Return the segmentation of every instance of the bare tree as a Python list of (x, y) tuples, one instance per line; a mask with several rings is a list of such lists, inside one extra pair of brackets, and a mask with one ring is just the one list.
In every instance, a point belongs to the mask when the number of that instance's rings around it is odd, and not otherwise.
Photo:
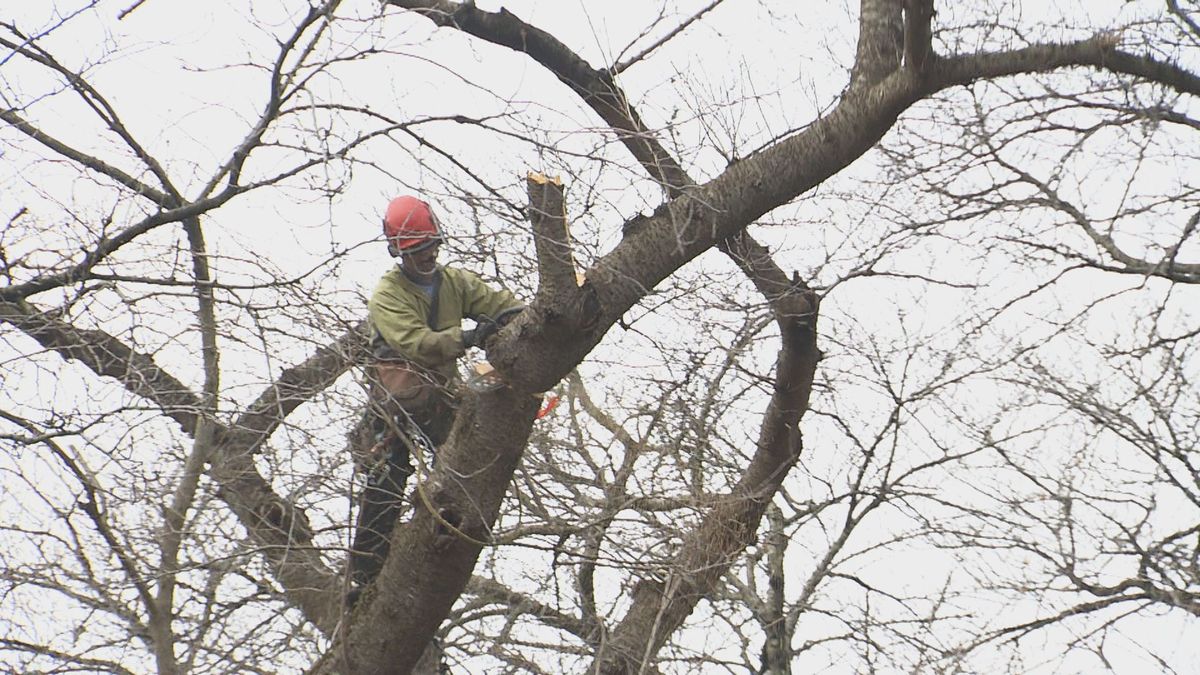
[[(140, 136), (119, 101), (102, 91), (105, 64), (58, 56), (56, 39), (108, 7), (99, 2), (31, 29), (3, 23), (5, 58), (1, 141), (24, 173), (7, 179), (31, 200), (12, 209), (2, 235), (6, 463), (3, 572), (4, 658), (25, 671), (70, 667), (129, 672), (411, 672), (436, 636), (454, 660), (533, 671), (646, 672), (706, 668), (781, 673), (802, 662), (856, 663), (859, 669), (969, 670), (1006, 639), (1098, 614), (1102, 634), (1119, 605), (1195, 615), (1195, 510), (1160, 523), (1162, 489), (1195, 507), (1193, 319), (1185, 309), (1194, 275), (1196, 197), (1184, 138), (1195, 130), (1197, 13), (1175, 2), (1071, 20), (972, 3), (861, 0), (836, 87), (820, 88), (810, 120), (779, 113), (753, 133), (696, 94), (692, 120), (671, 120), (652, 85), (626, 89), (665, 52), (742, 11), (797, 28), (802, 18), (765, 3), (707, 2), (685, 11), (670, 3), (592, 66), (581, 37), (469, 2), (391, 0), (380, 17), (332, 2), (250, 22), (250, 64), (262, 89), (234, 144), (197, 166)], [(362, 397), (351, 373), (364, 357), (356, 296), (337, 287), (352, 252), (335, 236), (300, 270), (235, 237), (241, 204), (296, 195), (331, 212), (363, 172), (442, 195), (469, 229), (458, 250), (532, 299), (487, 351), (505, 385), (467, 394), (449, 440), (422, 476), (378, 582), (351, 613), (342, 604), (346, 511), (353, 480), (339, 436)], [(433, 90), (462, 80), (485, 100), (466, 113), (403, 95), (424, 85), (404, 71), (390, 105), (356, 94), (360, 64), (417, 63), (449, 40), (451, 53), (481, 54), (547, 75), (523, 103), (477, 63), (444, 63)], [(940, 588), (908, 589), (886, 578), (886, 566), (907, 554), (928, 564), (959, 556)], [(567, 177), (568, 189), (536, 175), (517, 181), (471, 144), (498, 137), (513, 145), (513, 156)], [(1092, 450), (1137, 449), (1142, 462), (1119, 491), (1095, 485), (1104, 465)], [(1094, 184), (1128, 186), (1127, 195), (1089, 202), (1088, 170), (1108, 151), (1135, 166)], [(1130, 288), (1078, 294), (1054, 307), (1074, 271), (1135, 280)], [(1101, 311), (1145, 292), (1133, 331), (1095, 332)], [(1053, 609), (992, 614), (969, 603), (1025, 593)], [(1078, 341), (1095, 349), (1093, 382), (1060, 364)], [(781, 232), (826, 251), (783, 268)], [(1042, 564), (985, 575), (1003, 551), (1019, 551)], [(563, 395), (553, 429), (534, 422), (543, 392)], [(1073, 446), (1060, 465), (1039, 462), (1038, 443)], [(89, 114), (86, 133), (56, 121), (58, 110)], [(1010, 397), (993, 408), (973, 400), (983, 383)], [(1027, 335), (1009, 319), (1026, 309), (1045, 318)], [(947, 319), (938, 303), (950, 298), (973, 306)], [(139, 2), (121, 15), (135, 19), (156, 8)], [(397, 176), (395, 148), (413, 170)], [(1077, 643), (1104, 656), (1103, 639)], [(749, 94), (728, 109), (763, 105)], [(525, 263), (503, 253), (533, 250)]]

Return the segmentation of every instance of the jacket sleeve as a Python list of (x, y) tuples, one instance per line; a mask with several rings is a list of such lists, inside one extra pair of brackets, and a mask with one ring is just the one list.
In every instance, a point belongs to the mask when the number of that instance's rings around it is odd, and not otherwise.
[(460, 326), (438, 331), (430, 329), (420, 307), (395, 289), (387, 286), (380, 286), (373, 295), (368, 305), (370, 321), (375, 330), (391, 348), (403, 357), (429, 368), (437, 368), (453, 361), (464, 353)]
[(525, 306), (522, 302), (506, 289), (495, 289), (489, 286), (473, 273), (463, 270), (460, 278), (462, 304), (465, 317), (474, 318), (483, 315), (493, 318), (503, 310), (511, 308)]

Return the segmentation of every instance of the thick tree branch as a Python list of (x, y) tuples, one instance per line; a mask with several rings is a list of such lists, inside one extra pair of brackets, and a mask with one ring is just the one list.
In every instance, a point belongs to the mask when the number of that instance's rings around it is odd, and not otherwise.
[(314, 395), (328, 387), (351, 368), (364, 362), (368, 354), (366, 322), (361, 320), (328, 344), (318, 349), (306, 360), (282, 371), (258, 397), (238, 415), (222, 438), (223, 445), (252, 453), (259, 452), (262, 445), (288, 416), (300, 405), (312, 399)]
[[(760, 244), (743, 231), (720, 243), (720, 247), (738, 266), (768, 302), (776, 314), (776, 319), (780, 321), (791, 320), (807, 320), (808, 316), (790, 316), (785, 313), (791, 311), (790, 299), (796, 292), (809, 289), (807, 285), (797, 277), (789, 279), (773, 260), (768, 249)], [(804, 311), (811, 311), (806, 307)]]
[[(759, 522), (776, 491), (798, 458), (802, 449), (799, 421), (807, 409), (819, 356), (815, 338), (818, 298), (800, 284), (772, 277), (773, 266), (763, 252), (745, 248), (731, 241), (734, 258), (743, 262), (743, 269), (772, 302), (783, 343), (776, 367), (774, 392), (763, 418), (755, 454), (738, 484), (706, 514), (699, 527), (687, 534), (664, 580), (644, 580), (634, 589), (632, 605), (606, 642), (606, 649), (596, 656), (595, 671), (607, 674), (638, 673), (642, 664), (652, 658), (702, 599), (709, 596), (714, 586), (748, 545), (755, 541)], [(765, 268), (766, 276), (758, 279), (760, 268)]]
[(1030, 73), (1042, 73), (1074, 66), (1086, 66), (1114, 73), (1127, 75), (1166, 86), (1179, 93), (1200, 97), (1200, 76), (1176, 64), (1159, 60), (1148, 56), (1141, 56), (1117, 49), (1117, 38), (1110, 34), (1102, 34), (1089, 39), (1071, 43), (1034, 45), (1023, 49), (998, 52), (986, 52), (939, 59), (933, 76), (937, 82), (930, 84), (940, 90), (981, 80)]
[(934, 5), (933, 0), (904, 0), (904, 66), (918, 72), (923, 72), (934, 55), (932, 45), (932, 33), (931, 24), (934, 13)]
[(624, 94), (614, 83), (611, 73), (592, 68), (554, 36), (523, 21), (503, 8), (494, 13), (477, 9), (473, 3), (462, 3), (445, 0), (387, 0), (389, 4), (414, 11), (430, 19), (438, 26), (452, 27), (490, 42), (526, 54), (545, 67), (581, 97), (618, 135), (621, 140), (643, 166), (656, 167), (651, 173), (668, 191), (680, 188), (689, 183), (670, 155), (651, 139), (642, 120), (630, 107)]
[(78, 361), (102, 377), (110, 377), (122, 383), (128, 391), (153, 403), (168, 417), (178, 423), (187, 434), (194, 434), (197, 427), (197, 415), (202, 402), (188, 387), (156, 364), (150, 356), (137, 352), (110, 334), (99, 330), (78, 328), (49, 312), (44, 312), (26, 302), (0, 302), (0, 320), (10, 323), (45, 348), (55, 352), (67, 361)]
[(902, 10), (905, 0), (860, 0), (859, 33), (854, 64), (850, 81), (851, 87), (869, 87), (877, 84), (900, 68), (902, 55), (905, 47), (905, 24)]
[[(323, 366), (332, 367), (329, 354), (318, 353), (308, 363), (290, 371), (299, 383), (309, 383), (308, 387), (288, 386), (271, 390), (292, 392), (281, 400), (268, 392), (258, 399), (264, 405), (241, 418), (256, 425), (253, 432), (214, 423), (214, 450), (210, 458), (209, 474), (218, 485), (218, 492), (272, 564), (278, 579), (293, 602), (320, 630), (332, 633), (340, 614), (337, 590), (340, 574), (327, 568), (319, 552), (311, 547), (313, 532), (303, 512), (275, 492), (253, 461), (252, 447), (236, 441), (262, 441), (271, 425), (262, 424), (268, 402), (279, 400), (278, 409), (290, 411), (298, 405), (300, 392), (316, 393), (316, 383), (327, 380), (313, 376), (313, 369)], [(116, 379), (130, 392), (151, 402), (189, 434), (195, 436), (203, 403), (191, 390), (155, 363), (150, 357), (132, 349), (113, 336), (98, 330), (80, 329), (47, 312), (40, 311), (27, 303), (0, 302), (0, 319), (11, 324), (48, 349), (69, 360), (76, 360), (100, 376)], [(353, 364), (348, 358), (338, 362), (343, 371)]]
[(533, 230), (535, 250), (537, 255), (539, 288), (538, 296), (542, 303), (553, 303), (565, 294), (578, 287), (567, 223), (562, 184), (558, 178), (548, 178), (540, 174), (530, 173), (526, 180), (529, 202), (529, 217)]

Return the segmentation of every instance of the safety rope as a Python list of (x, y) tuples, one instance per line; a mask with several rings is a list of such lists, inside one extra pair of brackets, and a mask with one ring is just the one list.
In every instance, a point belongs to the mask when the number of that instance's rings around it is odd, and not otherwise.
[(419, 471), (414, 474), (417, 478), (415, 490), (422, 503), (435, 520), (460, 539), (481, 547), (495, 546), (494, 543), (480, 540), (468, 534), (444, 518), (435, 507), (421, 480), (421, 476), (431, 476), (432, 472), (424, 457), (423, 448), (433, 454), (435, 449), (431, 440), (403, 407), (397, 406), (405, 420), (405, 426), (411, 431), (411, 435), (400, 428), (392, 416), (385, 416), (385, 420), (391, 431), (407, 446), (411, 458), (415, 456)]

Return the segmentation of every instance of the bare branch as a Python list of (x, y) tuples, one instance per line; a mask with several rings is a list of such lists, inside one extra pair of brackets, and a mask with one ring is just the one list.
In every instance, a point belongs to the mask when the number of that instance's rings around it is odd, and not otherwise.
[(710, 3), (686, 19), (662, 37), (636, 54), (614, 65), (610, 71), (615, 77), (644, 59), (651, 53), (681, 33), (689, 26), (700, 19), (711, 10), (721, 4), (725, 0), (712, 0)]

